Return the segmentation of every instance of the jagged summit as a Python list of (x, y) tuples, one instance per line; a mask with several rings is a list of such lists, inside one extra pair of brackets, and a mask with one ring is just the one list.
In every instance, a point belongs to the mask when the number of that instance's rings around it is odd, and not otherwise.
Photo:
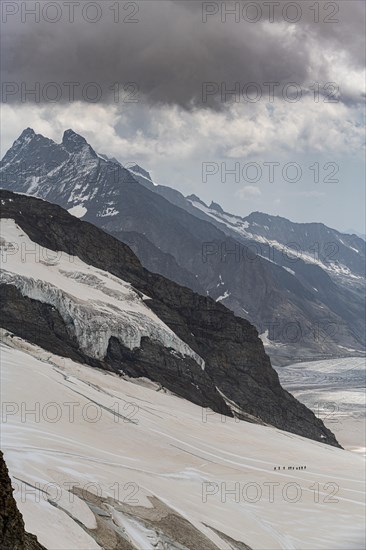
[(62, 143), (66, 149), (70, 152), (77, 151), (84, 147), (84, 146), (88, 144), (85, 138), (75, 132), (71, 129), (69, 129), (65, 131), (63, 136)]
[(186, 197), (186, 199), (190, 201), (197, 202), (201, 204), (206, 207), (208, 206), (197, 196), (198, 195), (192, 194)]
[(18, 140), (27, 139), (25, 138), (33, 137), (36, 135), (33, 129), (29, 127), (25, 129), (19, 137)]
[(63, 142), (71, 140), (80, 140), (85, 143), (86, 143), (86, 139), (82, 136), (73, 130), (72, 129), (68, 129), (64, 131), (63, 138)]
[(152, 181), (151, 177), (149, 172), (142, 168), (140, 165), (136, 164), (131, 164), (124, 167), (130, 171), (131, 172), (140, 175), (149, 180)]
[(19, 149), (31, 141), (36, 135), (33, 129), (29, 127), (24, 130), (23, 131), (14, 143), (13, 146)]
[(212, 201), (209, 207), (209, 208), (214, 210), (220, 213), (225, 213), (225, 212), (221, 206), (213, 201)]

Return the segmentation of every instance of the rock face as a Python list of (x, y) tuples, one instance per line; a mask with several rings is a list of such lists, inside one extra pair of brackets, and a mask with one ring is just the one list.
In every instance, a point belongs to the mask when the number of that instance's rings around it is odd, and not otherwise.
[(197, 278), (188, 270), (178, 264), (173, 255), (164, 252), (148, 240), (145, 235), (136, 232), (118, 231), (111, 231), (110, 234), (129, 246), (138, 257), (144, 267), (154, 273), (159, 273), (183, 286), (187, 286), (196, 292), (201, 294), (205, 294), (204, 288), (202, 287)]
[(22, 516), (17, 507), (13, 494), (13, 490), (9, 476), (8, 470), (2, 453), (0, 450), (0, 548), (3, 550), (46, 550), (38, 541), (36, 536), (25, 532), (24, 523)]
[[(147, 338), (142, 340), (140, 348), (126, 349), (116, 338), (110, 338), (106, 356), (97, 362), (79, 349), (70, 326), (66, 327), (60, 315), (44, 304), (25, 298), (10, 283), (1, 289), (5, 306), (1, 321), (4, 328), (49, 350), (68, 357), (76, 357), (92, 365), (127, 374), (134, 377), (145, 376), (187, 399), (226, 415), (233, 415), (233, 409), (243, 418), (250, 414), (256, 420), (319, 441), (337, 446), (335, 437), (314, 414), (281, 387), (277, 374), (272, 367), (256, 329), (247, 320), (237, 317), (220, 303), (198, 294), (144, 268), (129, 247), (88, 222), (82, 222), (59, 207), (41, 200), (1, 190), (2, 217), (14, 220), (33, 242), (54, 251), (61, 251), (80, 258), (85, 263), (105, 271), (131, 284), (134, 289), (149, 298), (145, 303), (179, 338), (205, 361), (205, 369), (201, 369), (193, 359), (180, 357)], [(39, 332), (31, 328), (40, 323), (42, 328)]]

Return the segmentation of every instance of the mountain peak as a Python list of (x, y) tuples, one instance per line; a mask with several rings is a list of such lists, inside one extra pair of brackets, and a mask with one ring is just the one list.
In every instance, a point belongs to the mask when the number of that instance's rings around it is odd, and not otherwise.
[(219, 204), (212, 201), (209, 207), (209, 208), (214, 210), (220, 213), (224, 213), (224, 211), (220, 205)]
[(33, 129), (29, 127), (24, 130), (23, 131), (20, 137), (20, 138), (25, 137), (34, 137), (35, 135), (35, 133)]
[(27, 146), (36, 136), (34, 129), (27, 127), (14, 142), (11, 148), (7, 151), (2, 160), (2, 164), (6, 164), (11, 161), (14, 157), (18, 155), (20, 150), (27, 147)]
[(131, 164), (133, 165), (128, 165), (124, 167), (134, 174), (136, 174), (140, 175), (145, 178), (151, 181), (152, 181), (151, 178), (150, 174), (140, 166), (137, 164)]
[(88, 144), (87, 143), (86, 139), (72, 130), (73, 129), (69, 129), (64, 132), (62, 143), (67, 150), (70, 151), (78, 151), (83, 147)]
[(18, 144), (23, 144), (26, 142), (30, 141), (36, 135), (33, 129), (28, 127), (24, 130), (16, 141), (15, 143)]

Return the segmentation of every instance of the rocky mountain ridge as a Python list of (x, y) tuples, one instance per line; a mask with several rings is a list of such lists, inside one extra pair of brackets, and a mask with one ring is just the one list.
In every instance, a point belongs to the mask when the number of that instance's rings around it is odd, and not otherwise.
[[(1, 243), (8, 260), (3, 266), (5, 274), (1, 288), (3, 303), (2, 323), (4, 328), (53, 352), (56, 343), (58, 354), (101, 368), (133, 377), (146, 377), (180, 396), (224, 415), (249, 418), (333, 445), (338, 445), (333, 435), (314, 414), (282, 389), (256, 330), (247, 320), (237, 317), (220, 303), (195, 293), (143, 268), (138, 259), (126, 245), (89, 223), (81, 221), (68, 213), (60, 207), (38, 199), (1, 190), (1, 218), (13, 221), (19, 229), (20, 240), (23, 232), (35, 245), (31, 247), (29, 269), (36, 270), (31, 283), (23, 283), (27, 276), (14, 275), (17, 269), (28, 270), (28, 265), (16, 265), (24, 248), (20, 241), (13, 248), (5, 242)], [(45, 284), (39, 281), (37, 269), (65, 276), (65, 269), (41, 259), (42, 265), (31, 263), (36, 245), (49, 251), (62, 252), (79, 259), (91, 271), (89, 276), (82, 278), (83, 289), (89, 285), (100, 288), (102, 284), (94, 279), (100, 276), (107, 278), (111, 275), (139, 295), (147, 308), (187, 346), (204, 361), (204, 368), (195, 360), (195, 355), (183, 356), (151, 337), (141, 337), (140, 346), (129, 346), (110, 334), (106, 355), (101, 357), (87, 353), (78, 340), (79, 327), (75, 326), (76, 314), (66, 314), (44, 290)], [(80, 298), (85, 304), (85, 298), (73, 296), (70, 289), (65, 299), (71, 304), (68, 311), (76, 311)], [(78, 272), (66, 278), (81, 280)], [(98, 308), (105, 307), (98, 298)], [(93, 312), (92, 300), (88, 307)]]

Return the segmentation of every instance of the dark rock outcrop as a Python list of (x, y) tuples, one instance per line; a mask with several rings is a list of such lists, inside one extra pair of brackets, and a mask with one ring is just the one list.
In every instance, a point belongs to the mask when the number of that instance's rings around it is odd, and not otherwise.
[(45, 550), (44, 546), (39, 543), (36, 536), (25, 532), (23, 517), (18, 509), (13, 495), (13, 491), (7, 467), (2, 453), (0, 450), (0, 548), (3, 550)]

